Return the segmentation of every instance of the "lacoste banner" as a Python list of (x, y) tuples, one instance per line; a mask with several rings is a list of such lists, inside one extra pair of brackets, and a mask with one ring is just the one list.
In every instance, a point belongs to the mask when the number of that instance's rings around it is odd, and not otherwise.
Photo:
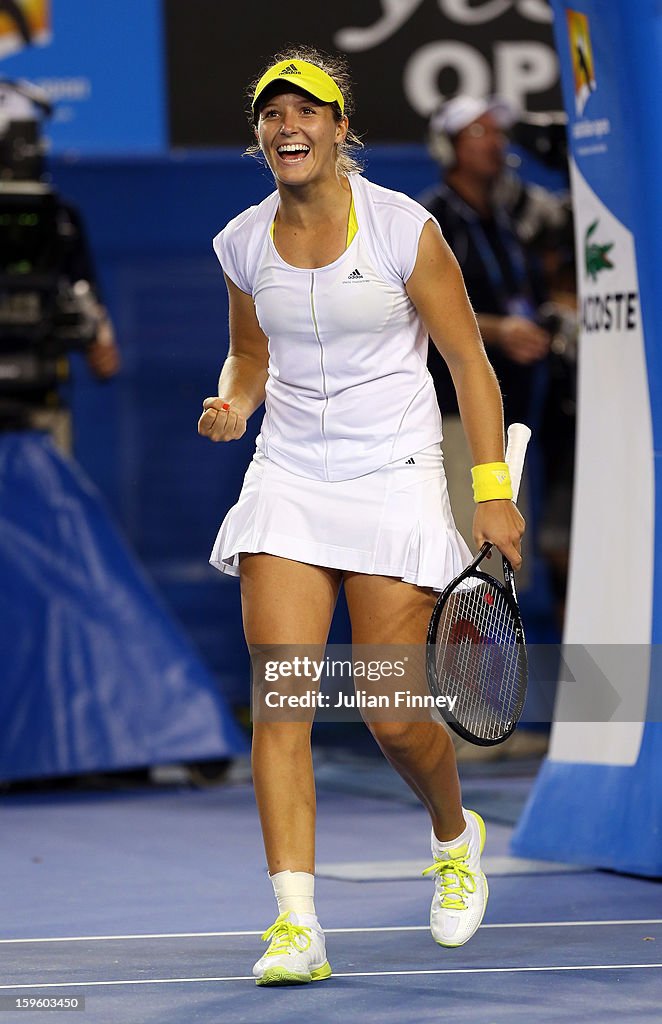
[[(651, 644), (659, 639), (655, 625), (654, 562), (659, 561), (661, 540), (655, 509), (653, 422), (662, 426), (662, 408), (652, 367), (659, 365), (662, 334), (658, 248), (662, 218), (659, 178), (658, 104), (662, 91), (662, 42), (659, 13), (642, 0), (575, 0), (569, 4), (554, 0), (555, 31), (569, 131), (581, 325), (578, 400), (578, 433), (570, 577), (564, 642), (590, 649), (603, 643), (599, 667), (611, 685), (596, 696), (592, 724), (575, 708), (579, 687), (560, 683), (549, 753), (513, 841), (515, 852), (653, 875), (662, 873), (662, 787), (660, 780), (662, 725), (651, 712), (662, 681), (651, 677)], [(617, 714), (603, 703), (619, 694)], [(646, 810), (631, 795), (646, 792)]]

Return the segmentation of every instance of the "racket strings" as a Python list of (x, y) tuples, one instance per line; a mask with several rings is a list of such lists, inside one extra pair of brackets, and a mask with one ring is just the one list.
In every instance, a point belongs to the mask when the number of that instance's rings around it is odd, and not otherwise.
[(500, 586), (475, 577), (468, 579), (449, 596), (439, 621), (435, 645), (436, 680), (438, 693), (456, 699), (452, 714), (458, 722), (476, 736), (488, 740), (499, 738), (509, 731), (512, 722), (519, 716), (525, 655), (518, 636), (518, 624)]

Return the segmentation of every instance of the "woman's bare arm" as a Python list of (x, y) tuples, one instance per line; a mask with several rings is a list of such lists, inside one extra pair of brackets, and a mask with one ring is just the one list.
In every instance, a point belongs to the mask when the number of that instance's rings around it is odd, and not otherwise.
[(198, 432), (213, 441), (226, 441), (240, 438), (245, 431), (248, 418), (264, 401), (268, 362), (268, 340), (259, 326), (252, 297), (241, 290), (225, 275), (229, 298), (229, 322), (230, 338), (229, 351), (220, 373), (218, 385), (218, 396), (206, 398), (203, 403), (203, 413), (198, 423)]
[[(503, 412), (500, 389), (493, 370), (487, 358), (474, 313), (469, 302), (459, 266), (436, 224), (431, 219), (422, 230), (415, 268), (406, 285), (408, 293), (426, 327), (433, 342), (446, 362), (452, 375), (463, 425), (475, 464), (502, 462), (504, 458)], [(508, 499), (477, 503), (474, 525), (474, 537), (478, 546), (487, 540), (495, 544), (516, 568), (521, 564), (520, 543), (525, 524), (514, 504)]]

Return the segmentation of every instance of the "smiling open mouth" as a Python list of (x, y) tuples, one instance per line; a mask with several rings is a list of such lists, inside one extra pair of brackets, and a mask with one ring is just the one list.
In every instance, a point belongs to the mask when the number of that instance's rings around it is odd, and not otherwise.
[(303, 144), (283, 144), (277, 148), (278, 155), (285, 161), (291, 163), (300, 162), (306, 158), (311, 148)]

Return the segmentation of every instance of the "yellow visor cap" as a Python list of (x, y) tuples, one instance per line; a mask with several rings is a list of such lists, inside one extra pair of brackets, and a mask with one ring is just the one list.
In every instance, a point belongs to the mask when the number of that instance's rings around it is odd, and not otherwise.
[(336, 82), (325, 71), (313, 64), (302, 60), (281, 61), (273, 66), (262, 76), (256, 87), (252, 103), (253, 111), (260, 96), (268, 86), (277, 81), (287, 82), (303, 90), (322, 102), (332, 103), (337, 101), (342, 115), (344, 111), (344, 98)]

